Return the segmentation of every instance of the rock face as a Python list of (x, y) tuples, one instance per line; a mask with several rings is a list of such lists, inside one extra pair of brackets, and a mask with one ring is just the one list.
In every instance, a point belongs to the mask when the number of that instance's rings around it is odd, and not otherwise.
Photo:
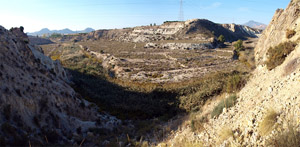
[(231, 31), (237, 36), (247, 36), (255, 38), (257, 37), (257, 35), (262, 33), (262, 30), (256, 29), (246, 26), (242, 25), (230, 24), (222, 24), (223, 27)]
[(31, 44), (27, 36), (19, 28), (14, 28), (9, 31), (0, 26), (0, 127), (0, 145), (28, 145), (28, 140), (33, 144), (42, 145), (46, 145), (45, 136), (49, 139), (49, 143), (53, 143), (74, 144), (74, 136), (70, 134), (78, 132), (80, 136), (87, 132), (89, 128), (96, 127), (103, 128), (112, 128), (119, 122), (115, 118), (108, 116), (98, 114), (97, 109), (88, 102), (80, 98), (68, 84), (68, 78), (67, 74), (58, 61), (53, 61), (48, 57), (43, 54), (42, 49)]
[[(299, 3), (296, 1), (292, 1), (285, 10), (281, 9), (276, 10), (276, 12), (272, 20), (269, 25), (263, 33), (257, 45), (255, 50), (255, 54), (256, 60), (259, 65), (263, 64), (266, 60), (267, 56), (266, 54), (268, 49), (277, 45), (280, 43), (290, 40), (290, 41), (294, 41), (298, 39), (299, 35), (300, 28), (298, 26), (300, 22), (300, 16), (299, 18), (300, 13), (299, 8)], [(290, 39), (286, 38), (286, 32), (288, 29), (291, 30), (295, 30), (297, 33)]]

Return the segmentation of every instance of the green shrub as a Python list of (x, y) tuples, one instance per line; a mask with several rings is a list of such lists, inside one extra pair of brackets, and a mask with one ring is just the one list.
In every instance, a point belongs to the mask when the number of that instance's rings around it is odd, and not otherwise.
[(20, 27), (21, 32), (24, 32), (24, 28), (25, 27), (21, 26)]
[(54, 33), (52, 34), (51, 34), (50, 38), (59, 38), (63, 37), (63, 35), (58, 33)]
[(221, 101), (213, 110), (211, 114), (211, 116), (212, 118), (216, 116), (217, 117), (220, 115), (225, 107), (228, 108), (232, 107), (236, 103), (237, 97), (236, 95), (232, 95), (226, 99)]
[(222, 45), (225, 41), (225, 39), (224, 35), (220, 35), (218, 38), (218, 42), (222, 43)]
[(225, 88), (227, 93), (237, 92), (239, 90), (243, 87), (244, 83), (245, 83), (241, 74), (233, 74), (232, 76), (228, 77), (228, 79), (226, 83), (226, 88)]
[(241, 40), (239, 40), (235, 43), (234, 43), (233, 47), (234, 45), (234, 53), (233, 57), (234, 59), (238, 59), (240, 55), (240, 52), (245, 50), (245, 47), (243, 45), (243, 41)]
[(238, 52), (245, 50), (245, 47), (243, 45), (243, 41), (242, 40), (238, 40), (233, 46), (234, 46), (234, 50)]
[(286, 38), (290, 39), (291, 38), (296, 34), (296, 31), (287, 29), (286, 34)]
[(285, 43), (280, 43), (280, 44), (274, 47), (270, 47), (267, 53), (268, 57), (266, 64), (268, 69), (271, 70), (278, 66), (282, 64), (287, 56), (294, 50), (297, 44), (294, 42), (283, 42)]

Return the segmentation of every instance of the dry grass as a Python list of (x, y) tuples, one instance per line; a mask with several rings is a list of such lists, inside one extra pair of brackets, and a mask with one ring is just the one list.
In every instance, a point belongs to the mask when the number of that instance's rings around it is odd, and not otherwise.
[(229, 127), (226, 127), (222, 128), (219, 132), (219, 137), (218, 144), (222, 144), (225, 140), (229, 139), (229, 138), (234, 136), (233, 132)]
[(299, 147), (300, 143), (300, 133), (297, 129), (298, 126), (296, 121), (294, 120), (296, 119), (287, 119), (286, 121), (287, 129), (283, 127), (285, 125), (278, 126), (281, 127), (277, 130), (282, 130), (281, 132), (277, 132), (274, 137), (273, 137), (268, 140), (267, 140), (266, 144), (267, 146), (284, 147), (282, 146), (291, 147)]
[(232, 107), (236, 103), (237, 97), (236, 95), (231, 95), (231, 96), (221, 101), (220, 102), (214, 109), (211, 113), (211, 116), (213, 119), (216, 115), (217, 118), (223, 111), (223, 110), (225, 107), (228, 108)]
[(256, 67), (255, 63), (254, 50), (244, 50), (246, 51), (241, 51), (239, 55), (239, 60), (243, 63), (249, 68), (251, 69), (255, 69), (255, 65)]
[(177, 140), (173, 145), (177, 147), (202, 147), (204, 146), (202, 142), (198, 140), (194, 140), (192, 141), (186, 137), (181, 140)]
[(277, 116), (279, 115), (274, 109), (270, 108), (268, 109), (267, 109), (266, 113), (263, 119), (259, 124), (258, 129), (260, 135), (265, 136), (269, 134), (274, 128), (274, 126), (277, 121)]

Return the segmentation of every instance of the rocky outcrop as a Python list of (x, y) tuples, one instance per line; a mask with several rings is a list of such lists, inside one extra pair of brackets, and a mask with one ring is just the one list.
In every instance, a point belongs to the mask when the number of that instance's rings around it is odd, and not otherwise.
[[(42, 49), (35, 46), (30, 43), (28, 37), (18, 28), (14, 28), (9, 31), (0, 26), (0, 127), (0, 145), (6, 144), (7, 145), (21, 146), (28, 145), (28, 141), (33, 145), (50, 145), (47, 143), (64, 144), (68, 144), (72, 145), (77, 142), (78, 137), (86, 135), (90, 128), (113, 128), (119, 122), (116, 118), (106, 115), (101, 115), (97, 112), (97, 108), (90, 103), (82, 99), (68, 84), (68, 79), (67, 74), (58, 61), (53, 61), (42, 53)], [(46, 137), (48, 140), (44, 141)]]
[(223, 27), (231, 31), (237, 36), (246, 36), (255, 38), (259, 36), (258, 35), (262, 33), (262, 30), (258, 29), (256, 29), (246, 26), (242, 25), (230, 24), (222, 24)]
[[(267, 58), (266, 54), (268, 49), (288, 40), (293, 41), (297, 40), (300, 37), (298, 32), (300, 31), (299, 24), (300, 26), (300, 19), (299, 14), (300, 16), (299, 4), (300, 3), (295, 0), (290, 3), (286, 9), (287, 10), (280, 9), (276, 10), (276, 12), (272, 20), (266, 29), (263, 33), (256, 47), (255, 52), (256, 62), (260, 65), (264, 64)], [(290, 40), (286, 36), (286, 32), (288, 29), (293, 30), (297, 32)]]

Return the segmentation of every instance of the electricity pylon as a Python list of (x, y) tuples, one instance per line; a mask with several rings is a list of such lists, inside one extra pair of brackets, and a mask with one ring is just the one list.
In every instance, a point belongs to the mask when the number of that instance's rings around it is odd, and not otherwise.
[(184, 17), (183, 6), (183, 0), (180, 0), (180, 7), (179, 16), (178, 20), (180, 21), (184, 21)]

